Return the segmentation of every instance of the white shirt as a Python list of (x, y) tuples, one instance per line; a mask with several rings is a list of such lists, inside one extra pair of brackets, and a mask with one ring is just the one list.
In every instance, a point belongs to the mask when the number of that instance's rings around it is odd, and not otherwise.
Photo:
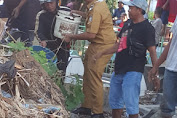
[(171, 70), (169, 71), (177, 72), (177, 15), (174, 23), (171, 29), (170, 28), (170, 32), (172, 32), (173, 36), (172, 41), (170, 45), (170, 46), (167, 57), (166, 64), (166, 69)]
[(160, 33), (161, 33), (162, 25), (162, 20), (159, 18), (156, 19), (156, 20), (152, 22), (152, 24), (155, 29), (155, 43), (158, 44), (161, 38)]

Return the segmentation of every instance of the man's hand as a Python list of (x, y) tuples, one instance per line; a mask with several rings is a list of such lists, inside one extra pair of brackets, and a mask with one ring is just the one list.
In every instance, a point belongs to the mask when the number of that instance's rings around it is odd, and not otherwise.
[(148, 72), (148, 81), (151, 82), (153, 81), (157, 74), (158, 69), (154, 67)]
[(153, 81), (154, 89), (157, 93), (160, 88), (160, 79), (156, 76)]
[(162, 7), (163, 10), (165, 10), (168, 4), (164, 4)]
[(95, 64), (96, 62), (100, 57), (101, 59), (102, 53), (95, 53), (97, 54), (93, 55), (92, 60), (93, 58), (93, 60)]
[(20, 12), (20, 8), (19, 7), (15, 7), (17, 8), (14, 8), (11, 15), (15, 18), (17, 18), (18, 17)]
[(83, 17), (84, 18), (86, 18), (86, 13), (81, 11), (75, 10), (71, 10), (70, 16), (71, 15), (75, 14), (74, 13), (79, 15)]
[(158, 76), (157, 77), (158, 69), (154, 67), (149, 71), (148, 76), (148, 81), (153, 83), (155, 91), (158, 91), (160, 88), (160, 80)]
[(46, 41), (41, 41), (40, 43), (42, 47), (46, 47), (47, 45)]
[(71, 15), (74, 13), (78, 14), (76, 13), (79, 11), (75, 10), (71, 10), (70, 14), (71, 12)]
[(64, 38), (62, 39), (66, 42), (69, 42), (73, 39), (71, 39), (72, 34), (63, 34)]

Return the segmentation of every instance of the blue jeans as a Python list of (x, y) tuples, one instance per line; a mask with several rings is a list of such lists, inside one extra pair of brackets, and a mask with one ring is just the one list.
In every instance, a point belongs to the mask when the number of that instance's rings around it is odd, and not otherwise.
[(114, 109), (123, 109), (125, 103), (127, 113), (131, 115), (140, 113), (139, 112), (139, 102), (140, 86), (142, 77), (142, 73), (138, 72), (137, 72), (131, 71), (133, 72), (128, 72), (125, 74), (121, 74), (115, 75), (115, 73), (112, 74), (110, 86), (109, 99), (109, 103), (111, 108)]
[(165, 71), (163, 83), (163, 93), (164, 101), (162, 102), (160, 108), (161, 106), (161, 112), (162, 116), (173, 116), (175, 113), (175, 106), (177, 106), (177, 72), (173, 72), (166, 69)]
[(165, 10), (163, 10), (161, 16), (162, 23), (166, 25), (167, 23), (168, 25), (168, 21), (169, 11)]

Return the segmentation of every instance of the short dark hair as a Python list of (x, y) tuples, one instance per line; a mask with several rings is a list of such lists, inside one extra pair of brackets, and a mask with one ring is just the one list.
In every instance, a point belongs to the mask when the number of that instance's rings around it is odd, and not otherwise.
[[(147, 12), (146, 11), (142, 9), (142, 13), (143, 15)], [(140, 8), (136, 6), (136, 8), (140, 9), (142, 8)]]
[(162, 12), (163, 9), (161, 7), (157, 7), (155, 10), (155, 14), (159, 14), (157, 15), (161, 16)]
[(120, 3), (125, 4), (121, 1), (118, 1), (118, 3)]

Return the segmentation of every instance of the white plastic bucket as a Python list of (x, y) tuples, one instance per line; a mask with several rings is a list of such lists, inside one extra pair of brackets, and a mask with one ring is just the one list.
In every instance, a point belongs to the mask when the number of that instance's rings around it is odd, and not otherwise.
[(56, 22), (54, 32), (54, 36), (59, 38), (63, 38), (63, 34), (76, 34), (78, 30), (80, 22), (81, 22), (81, 16), (76, 14), (73, 14), (73, 16), (70, 16), (70, 12), (61, 10), (59, 10), (57, 15), (56, 16)]
[(60, 6), (60, 10), (69, 11), (70, 11), (72, 10), (68, 7), (64, 6)]
[(63, 16), (70, 16), (70, 13), (72, 12), (63, 10), (58, 10), (58, 14), (57, 12), (58, 16), (62, 15)]

